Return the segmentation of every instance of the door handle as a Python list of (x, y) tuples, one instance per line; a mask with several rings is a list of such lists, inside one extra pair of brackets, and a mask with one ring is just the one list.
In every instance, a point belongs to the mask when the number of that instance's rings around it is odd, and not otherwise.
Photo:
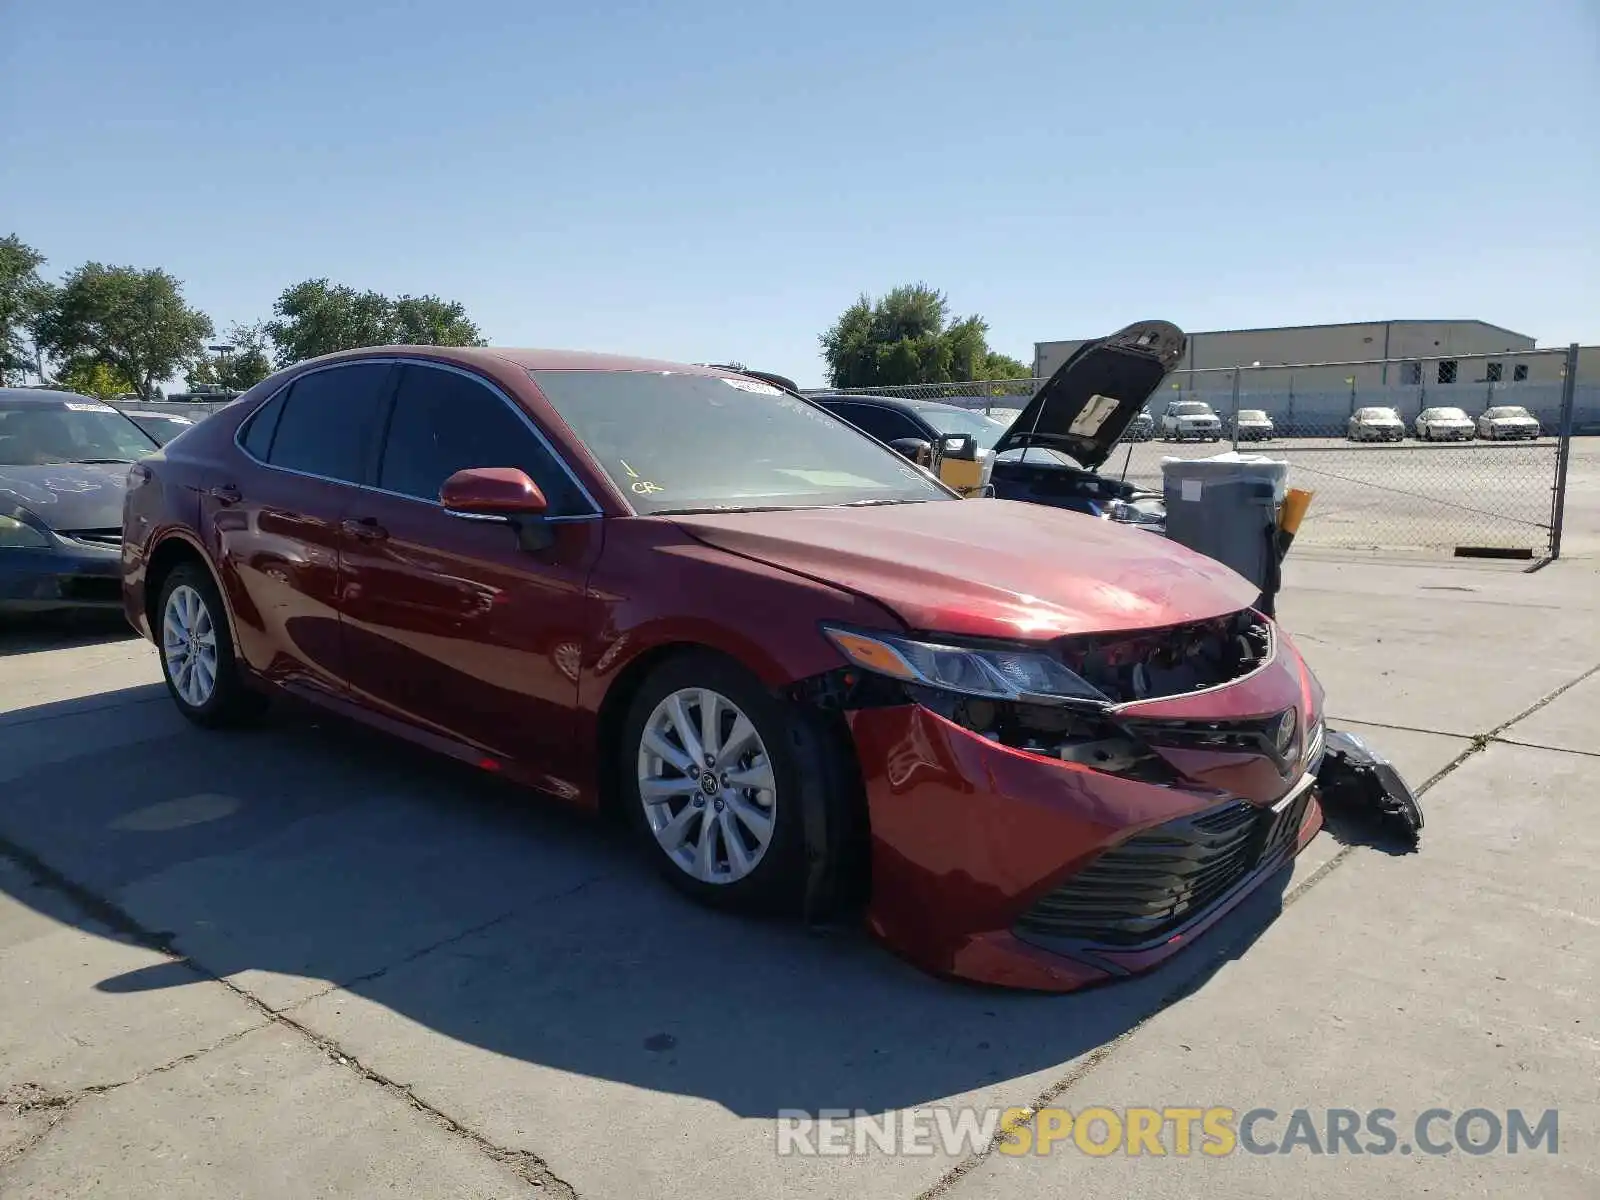
[(238, 488), (231, 484), (226, 484), (209, 488), (208, 495), (224, 506), (235, 504), (242, 500), (242, 494)]
[(349, 536), (368, 541), (381, 541), (389, 536), (388, 531), (373, 516), (357, 519), (346, 519), (341, 524), (342, 530)]

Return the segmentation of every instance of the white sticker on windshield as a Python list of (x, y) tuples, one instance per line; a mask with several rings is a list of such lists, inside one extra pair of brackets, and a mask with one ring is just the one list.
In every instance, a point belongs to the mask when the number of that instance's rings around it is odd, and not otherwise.
[(1196, 479), (1183, 479), (1181, 483), (1181, 500), (1188, 502), (1197, 502), (1201, 500), (1203, 495), (1203, 481)]
[(753, 380), (721, 377), (723, 382), (729, 386), (742, 391), (760, 394), (775, 395), (783, 395), (782, 390), (766, 383)]
[(85, 412), (107, 412), (116, 411), (109, 406), (94, 402), (66, 401), (64, 407), (70, 411)]
[(1118, 408), (1118, 401), (1106, 396), (1097, 394), (1092, 396), (1084, 408), (1071, 424), (1068, 432), (1073, 435), (1091, 437), (1099, 430)]

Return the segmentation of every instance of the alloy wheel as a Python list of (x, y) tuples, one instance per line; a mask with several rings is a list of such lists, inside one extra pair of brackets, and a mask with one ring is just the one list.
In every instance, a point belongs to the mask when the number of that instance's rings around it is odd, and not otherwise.
[(167, 600), (162, 620), (162, 650), (166, 667), (174, 688), (184, 702), (195, 709), (204, 706), (215, 692), (218, 669), (217, 633), (213, 619), (205, 600), (195, 588), (185, 584), (173, 589)]
[(645, 817), (660, 848), (677, 867), (696, 880), (719, 885), (732, 884), (750, 875), (761, 861), (773, 838), (778, 797), (773, 764), (757, 729), (743, 711), (722, 693), (706, 688), (684, 688), (667, 695), (658, 703), (645, 723), (638, 750), (637, 782)]

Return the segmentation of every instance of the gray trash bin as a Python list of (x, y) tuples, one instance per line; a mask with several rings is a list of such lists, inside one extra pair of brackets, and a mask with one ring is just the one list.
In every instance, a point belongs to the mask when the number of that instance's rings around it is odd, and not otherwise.
[(1268, 612), (1278, 585), (1278, 562), (1275, 534), (1278, 510), (1286, 494), (1288, 463), (1263, 456), (1229, 452), (1202, 459), (1166, 458), (1162, 461), (1167, 537), (1223, 563), (1260, 587)]

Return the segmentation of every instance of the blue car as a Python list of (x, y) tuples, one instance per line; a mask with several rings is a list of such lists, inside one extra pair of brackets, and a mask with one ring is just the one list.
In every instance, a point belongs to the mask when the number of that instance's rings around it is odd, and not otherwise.
[(0, 615), (78, 609), (122, 610), (121, 557), (122, 511), (129, 466), (159, 449), (157, 442), (123, 413), (94, 399), (62, 391), (0, 388)]

